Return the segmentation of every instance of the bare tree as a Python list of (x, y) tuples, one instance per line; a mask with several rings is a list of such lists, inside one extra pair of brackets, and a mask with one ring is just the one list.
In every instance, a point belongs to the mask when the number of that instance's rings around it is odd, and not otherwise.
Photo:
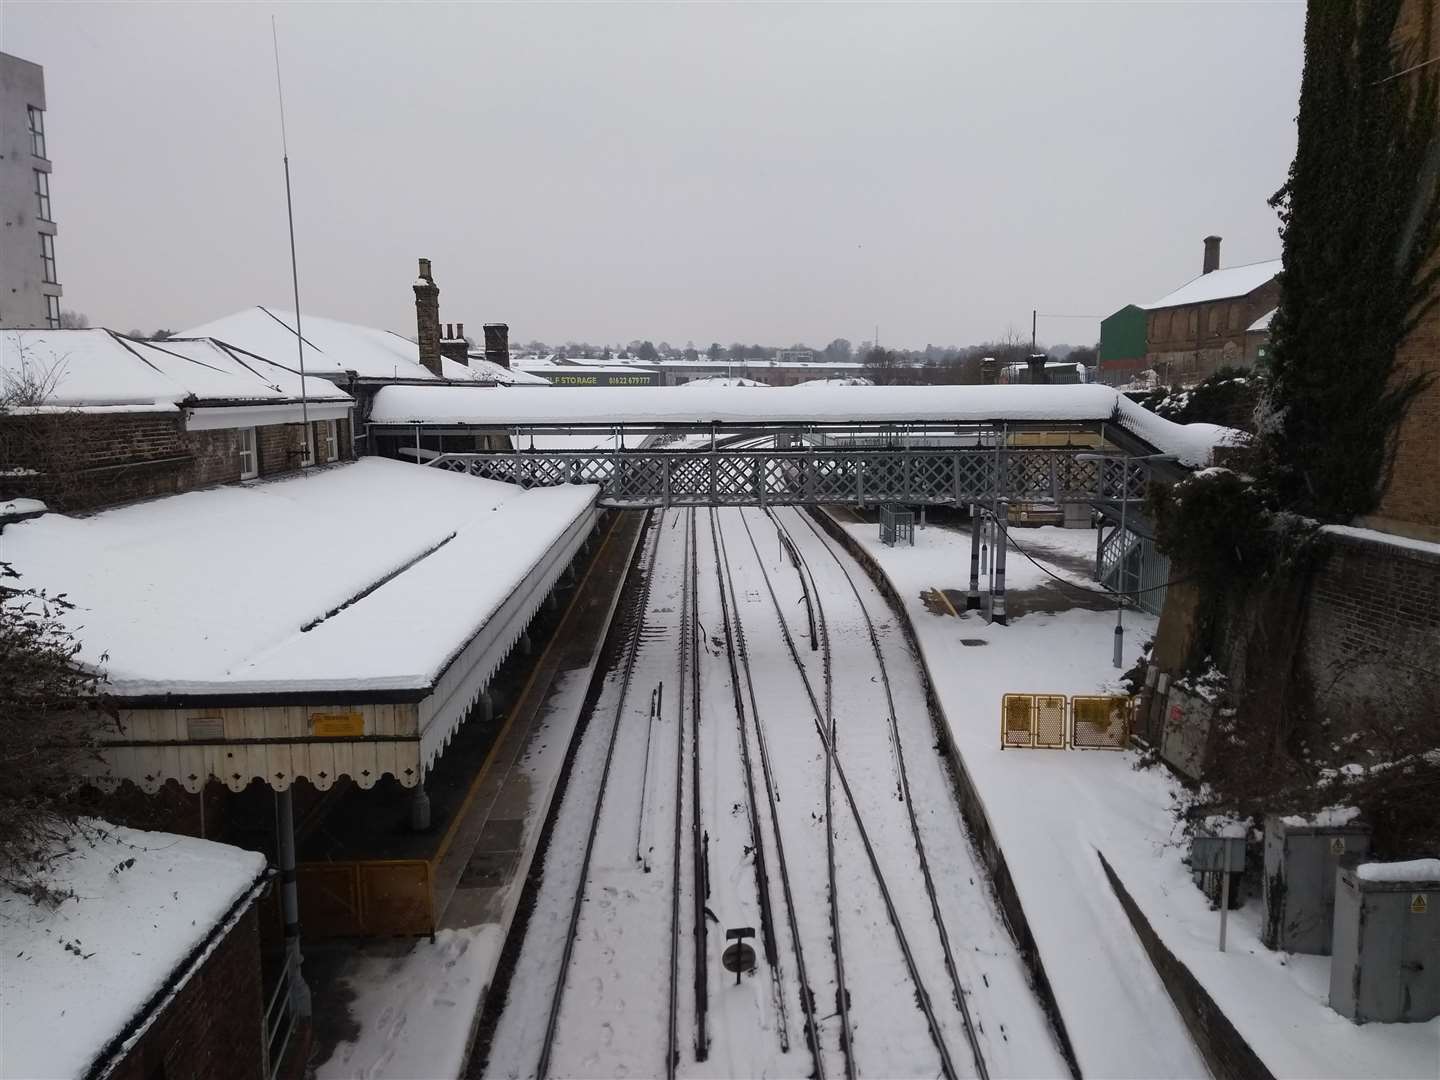
[(64, 624), (63, 615), (74, 607), (64, 596), (16, 586), (17, 575), (9, 563), (0, 563), (0, 882), (37, 900), (61, 899), (44, 882), (44, 871), (51, 861), (65, 851), (67, 841), (85, 828), (79, 797), (88, 780), (89, 766), (97, 760), (99, 739), (107, 719), (116, 715), (103, 694), (104, 672), (77, 662), (80, 645)]
[(67, 329), (85, 329), (90, 327), (90, 321), (87, 315), (73, 310), (62, 309), (60, 313), (60, 328)]

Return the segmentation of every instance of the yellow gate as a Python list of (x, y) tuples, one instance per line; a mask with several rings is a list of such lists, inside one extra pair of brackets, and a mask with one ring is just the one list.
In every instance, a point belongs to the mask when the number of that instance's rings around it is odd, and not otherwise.
[(1076, 748), (1124, 749), (1128, 744), (1130, 720), (1133, 709), (1133, 699), (1123, 696), (1076, 696), (1071, 699), (1072, 728), (1071, 745)]
[(1076, 696), (1071, 698), (1058, 694), (1013, 693), (1002, 696), (1001, 748), (1042, 748), (1125, 749), (1128, 745), (1131, 719), (1134, 708), (1133, 699), (1123, 696)]
[(1066, 700), (1064, 695), (1046, 694), (1005, 694), (1002, 700), (1002, 748), (1064, 748), (1066, 739)]

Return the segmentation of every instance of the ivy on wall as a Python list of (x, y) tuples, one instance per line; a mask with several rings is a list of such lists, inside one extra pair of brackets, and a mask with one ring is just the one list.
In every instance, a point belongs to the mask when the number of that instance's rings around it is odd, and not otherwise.
[(1270, 201), (1280, 212), (1284, 245), (1280, 302), (1272, 324), (1272, 384), (1260, 441), (1259, 477), (1278, 506), (1325, 520), (1345, 521), (1372, 510), (1377, 501), (1393, 454), (1394, 433), (1406, 407), (1424, 383), (1396, 372), (1396, 347), (1435, 302), (1440, 265), (1432, 262), (1440, 235), (1440, 143), (1437, 138), (1436, 81), (1433, 67), (1402, 75), (1403, 70), (1425, 59), (1391, 48), (1401, 0), (1311, 0), (1308, 11), (1298, 125), (1298, 148), (1285, 185)]

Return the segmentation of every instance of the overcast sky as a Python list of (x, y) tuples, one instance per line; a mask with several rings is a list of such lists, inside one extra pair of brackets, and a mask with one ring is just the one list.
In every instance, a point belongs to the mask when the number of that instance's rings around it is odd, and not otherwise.
[[(66, 304), (115, 329), (191, 326), (253, 304), (292, 306), (270, 13), (279, 15), (303, 310), (412, 333), (415, 257), (433, 259), (444, 321), (508, 321), (513, 340), (824, 342), (836, 336), (914, 347), (1029, 332), (1030, 313), (1094, 316), (1162, 295), (1199, 272), (1204, 235), (1222, 234), (1224, 266), (1278, 256), (1275, 214), (1266, 205), (1292, 158), (1305, 7), (1298, 3), (907, 5), (371, 5), (0, 4), (0, 49), (45, 65), (58, 263)], [(1098, 321), (1041, 318), (1042, 341), (1093, 342)]]

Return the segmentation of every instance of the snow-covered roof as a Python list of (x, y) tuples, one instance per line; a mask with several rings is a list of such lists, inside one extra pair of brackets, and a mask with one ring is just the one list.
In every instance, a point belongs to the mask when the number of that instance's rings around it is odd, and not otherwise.
[[(193, 404), (239, 402), (264, 404), (299, 401), (302, 381), (295, 373), (261, 356), (247, 354), (206, 339), (141, 342), (100, 328), (79, 330), (0, 330), (0, 379), (36, 383), (45, 391), (43, 406), (79, 409), (133, 408), (172, 409), (182, 402)], [(349, 396), (325, 379), (308, 378), (303, 382), (306, 395), (313, 401), (350, 402)]]
[(681, 384), (681, 388), (688, 390), (702, 389), (708, 387), (768, 387), (769, 384), (756, 380), (735, 376), (714, 375), (696, 378)]
[(1213, 271), (1199, 276), (1172, 292), (1150, 303), (1139, 305), (1146, 311), (1244, 296), (1266, 284), (1282, 271), (1282, 262), (1280, 258)]
[(1247, 328), (1247, 332), (1251, 332), (1268, 331), (1274, 316), (1279, 308), (1273, 308), (1259, 318)]
[(1151, 413), (1112, 388), (1097, 384), (1019, 385), (980, 386), (791, 387), (783, 393), (757, 394), (747, 388), (704, 386), (685, 392), (683, 387), (557, 388), (543, 395), (488, 395), (453, 387), (389, 386), (377, 392), (370, 421), (377, 424), (450, 424), (500, 428), (518, 425), (553, 426), (760, 424), (929, 423), (975, 424), (1006, 421), (1017, 422), (1116, 423), (1161, 452), (1175, 454), (1186, 465), (1206, 465), (1215, 446), (1240, 435), (1231, 429), (1209, 424), (1180, 425)]
[(93, 843), (81, 838), (74, 853), (58, 860), (50, 879), (54, 888), (75, 894), (53, 909), (0, 885), (0, 937), (5, 949), (0, 969), (0, 1077), (82, 1077), (103, 1063), (112, 1042), (122, 1035), (181, 978), (187, 977), (211, 935), (233, 914), (239, 914), (266, 871), (263, 855), (196, 838), (95, 824), (101, 831)]
[[(359, 378), (432, 380), (436, 377), (420, 364), (418, 344), (390, 331), (304, 313), (302, 317), (305, 371), (309, 374), (335, 378), (353, 370)], [(298, 370), (299, 358), (296, 339), (294, 313), (257, 305), (183, 332), (182, 337), (212, 337)], [(524, 383), (544, 384), (489, 362), (462, 364), (445, 357), (441, 366), (446, 378), (461, 381), (493, 381), (505, 385)]]
[(468, 355), (468, 366), (442, 356), (442, 370), (446, 378), (457, 381), (476, 380), (493, 381), (501, 385), (549, 387), (548, 381), (537, 374), (513, 367), (509, 368), (484, 358), (483, 353), (471, 351)]
[[(174, 693), (243, 694), (291, 691), (425, 690), (432, 685), (560, 536), (594, 504), (596, 487), (572, 486), (532, 490), (380, 458), (367, 459), (265, 483), (192, 492), (76, 519), (54, 513), (5, 527), (6, 559), (21, 576), (20, 583), (67, 593), (77, 607), (65, 616), (83, 643), (80, 659), (97, 665), (106, 652), (111, 692), (121, 697)], [(346, 528), (363, 505), (384, 509), (384, 528)], [(309, 558), (296, 559), (296, 537), (309, 538)]]
[(828, 386), (874, 386), (873, 380), (859, 376), (842, 377), (808, 380), (795, 384), (795, 387)]

